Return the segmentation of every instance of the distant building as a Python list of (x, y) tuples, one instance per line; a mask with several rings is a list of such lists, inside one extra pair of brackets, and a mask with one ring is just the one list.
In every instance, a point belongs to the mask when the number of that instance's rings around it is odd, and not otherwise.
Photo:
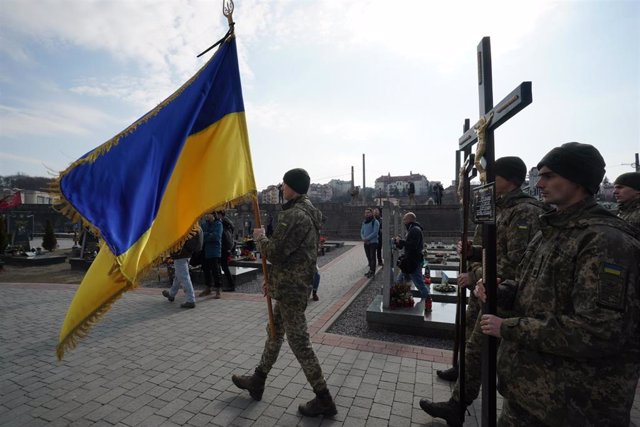
[(332, 187), (328, 184), (311, 184), (309, 188), (308, 193), (309, 198), (313, 201), (320, 202), (326, 202), (332, 199), (333, 193)]
[(394, 195), (402, 195), (407, 193), (408, 182), (413, 182), (415, 186), (415, 196), (426, 196), (430, 194), (430, 183), (424, 175), (418, 174), (412, 174), (410, 171), (410, 174), (405, 176), (391, 176), (390, 173), (386, 176), (381, 176), (375, 180), (375, 191), (377, 195), (387, 196)]
[(19, 191), (21, 196), (22, 204), (44, 204), (49, 205), (53, 204), (54, 200), (54, 196), (47, 192), (35, 190), (26, 190), (15, 188), (4, 188), (0, 197), (1, 198), (15, 193)]
[(525, 182), (522, 189), (530, 195), (536, 198), (536, 199), (540, 199), (539, 189), (536, 187), (538, 180), (538, 170), (536, 167), (532, 167), (529, 171), (528, 177), (528, 181)]
[(261, 203), (266, 204), (278, 204), (279, 202), (278, 195), (280, 194), (276, 185), (271, 185), (261, 192)]

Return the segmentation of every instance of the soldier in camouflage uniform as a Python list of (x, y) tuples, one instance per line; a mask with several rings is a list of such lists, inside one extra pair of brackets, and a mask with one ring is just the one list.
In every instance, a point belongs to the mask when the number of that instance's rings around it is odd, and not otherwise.
[(307, 306), (309, 287), (315, 273), (322, 214), (312, 204), (306, 194), (310, 184), (310, 177), (304, 169), (292, 169), (285, 174), (283, 180), (283, 189), (284, 197), (287, 201), (283, 206), (277, 226), (271, 238), (267, 238), (261, 228), (254, 232), (260, 251), (272, 264), (268, 289), (269, 296), (275, 300), (273, 312), (275, 328), (275, 337), (271, 336), (267, 327), (268, 336), (260, 362), (252, 375), (242, 376), (233, 375), (232, 380), (239, 388), (248, 390), (254, 399), (261, 400), (266, 378), (277, 358), (286, 333), (289, 344), (316, 396), (313, 400), (299, 407), (299, 411), (305, 416), (333, 416), (338, 412), (329, 392), (318, 360), (312, 348), (307, 329), (305, 310)]
[[(543, 213), (542, 203), (522, 192), (521, 187), (526, 177), (527, 167), (519, 157), (503, 157), (495, 161), (496, 188), (497, 268), (498, 278), (515, 278), (517, 268), (530, 241), (537, 232), (539, 216)], [(465, 405), (469, 405), (478, 397), (481, 384), (481, 362), (483, 337), (479, 321), (480, 304), (477, 298), (472, 294), (467, 311), (466, 347), (465, 356)], [(462, 425), (463, 419), (459, 411), (460, 391), (460, 381), (455, 386), (450, 400), (446, 402), (432, 402), (427, 399), (422, 399), (419, 406), (432, 416), (445, 419), (449, 425)], [(468, 273), (460, 275), (458, 284), (472, 289), (477, 281), (482, 278), (482, 252), (480, 227), (477, 226), (470, 252), (470, 258), (473, 262), (470, 266)], [(437, 372), (441, 378), (452, 370), (457, 377), (457, 368), (451, 368), (450, 370)]]
[(614, 196), (618, 204), (619, 209), (618, 216), (626, 221), (633, 226), (640, 229), (640, 172), (631, 172), (620, 175), (614, 182)]
[[(635, 230), (596, 203), (594, 196), (604, 175), (604, 161), (593, 145), (567, 143), (550, 151), (539, 163), (539, 187), (544, 201), (555, 206), (556, 210), (541, 216), (541, 230), (530, 243), (518, 271), (517, 281), (505, 281), (498, 286), (498, 304), (512, 310), (514, 314), (506, 318), (490, 315), (481, 315), (482, 333), (502, 338), (498, 353), (498, 389), (505, 399), (499, 426), (627, 426), (640, 372), (640, 241)], [(478, 284), (475, 291), (481, 300), (486, 299), (483, 284)]]

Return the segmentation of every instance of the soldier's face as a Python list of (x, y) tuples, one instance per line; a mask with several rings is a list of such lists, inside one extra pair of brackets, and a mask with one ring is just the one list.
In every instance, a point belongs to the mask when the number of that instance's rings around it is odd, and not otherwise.
[(627, 186), (616, 184), (614, 187), (613, 195), (618, 203), (624, 203), (635, 199), (640, 198), (640, 191)]
[(296, 195), (295, 191), (290, 188), (286, 183), (282, 183), (283, 198), (288, 201), (293, 199)]
[(498, 196), (504, 195), (510, 191), (515, 188), (515, 184), (514, 184), (501, 176), (497, 175), (496, 174), (495, 181), (495, 191)]
[(540, 189), (540, 193), (544, 202), (550, 204), (556, 205), (561, 210), (570, 206), (584, 198), (586, 191), (579, 185), (557, 174), (544, 165), (540, 170), (538, 176), (538, 180), (536, 187)]

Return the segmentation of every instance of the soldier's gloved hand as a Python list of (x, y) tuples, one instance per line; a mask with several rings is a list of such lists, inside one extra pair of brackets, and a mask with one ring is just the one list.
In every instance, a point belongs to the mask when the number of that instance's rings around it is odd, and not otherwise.
[(256, 240), (260, 237), (265, 235), (265, 231), (264, 227), (259, 227), (261, 228), (254, 228), (253, 232), (253, 236), (254, 240)]
[(481, 329), (484, 334), (500, 338), (501, 334), (500, 330), (503, 319), (494, 315), (484, 314), (486, 315), (482, 315), (480, 323)]

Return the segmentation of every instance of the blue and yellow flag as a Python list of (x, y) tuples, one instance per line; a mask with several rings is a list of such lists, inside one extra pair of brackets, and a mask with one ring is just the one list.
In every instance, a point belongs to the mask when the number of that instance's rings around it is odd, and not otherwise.
[(61, 329), (57, 349), (58, 358), (62, 358), (66, 349), (75, 347), (77, 338), (84, 335), (95, 321), (99, 319), (122, 294), (136, 286), (140, 274), (170, 252), (180, 247), (192, 232), (194, 225), (203, 214), (213, 209), (235, 203), (245, 198), (256, 197), (256, 188), (251, 159), (238, 64), (235, 37), (224, 42), (208, 63), (190, 80), (161, 104), (112, 139), (83, 156), (60, 174), (56, 184), (62, 203), (61, 211), (73, 219), (80, 220), (103, 240), (100, 251), (84, 278), (72, 301)]

